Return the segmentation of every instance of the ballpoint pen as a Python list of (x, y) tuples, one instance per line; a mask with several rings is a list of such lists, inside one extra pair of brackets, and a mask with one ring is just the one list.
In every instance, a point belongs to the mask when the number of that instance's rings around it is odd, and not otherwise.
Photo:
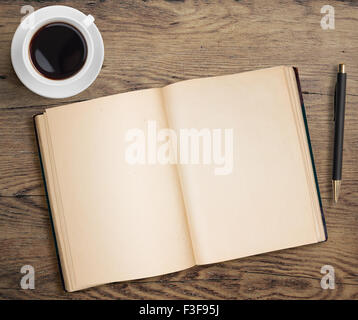
[(338, 69), (334, 103), (335, 134), (334, 137), (333, 174), (332, 178), (333, 194), (335, 203), (337, 204), (341, 186), (342, 174), (343, 147), (344, 131), (345, 105), (346, 89), (346, 77), (347, 79), (345, 64), (339, 64)]

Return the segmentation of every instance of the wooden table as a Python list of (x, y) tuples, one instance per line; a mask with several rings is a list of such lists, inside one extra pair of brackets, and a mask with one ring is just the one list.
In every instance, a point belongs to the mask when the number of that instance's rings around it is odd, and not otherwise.
[[(52, 100), (37, 96), (23, 86), (12, 69), (10, 58), (11, 39), (21, 19), (20, 7), (31, 4), (35, 9), (55, 3), (51, 1), (1, 1), (0, 8), (0, 299), (60, 299), (96, 298), (137, 299), (141, 298), (248, 299), (304, 298), (329, 299), (358, 298), (358, 2), (328, 1), (335, 8), (335, 30), (322, 30), (320, 23), (322, 16), (320, 9), (327, 1), (249, 1), (223, 0), (219, 5), (214, 1), (160, 1), (154, 0), (132, 1), (56, 1), (57, 4), (69, 5), (94, 16), (104, 39), (105, 57), (103, 68), (96, 82), (84, 92), (72, 98)], [(328, 230), (329, 240), (324, 243), (260, 255), (218, 264), (198, 267), (169, 275), (136, 281), (106, 285), (70, 294), (62, 289), (35, 140), (32, 116), (49, 107), (137, 89), (163, 86), (177, 81), (199, 77), (222, 75), (283, 64), (295, 66), (299, 68)], [(336, 73), (336, 64), (345, 61), (349, 73), (347, 103), (342, 194), (338, 205), (332, 203), (331, 184), (333, 123), (333, 95)], [(35, 290), (24, 290), (20, 288), (21, 267), (28, 264), (35, 268)], [(323, 265), (332, 265), (335, 270), (335, 289), (322, 290), (320, 283), (322, 275), (320, 271)]]

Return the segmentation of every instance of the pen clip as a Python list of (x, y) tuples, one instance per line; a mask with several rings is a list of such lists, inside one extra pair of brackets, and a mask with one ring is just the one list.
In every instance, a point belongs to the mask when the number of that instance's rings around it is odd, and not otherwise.
[(336, 117), (337, 105), (336, 101), (337, 89), (337, 82), (335, 85), (334, 100), (334, 108), (333, 117), (333, 121), (335, 121)]

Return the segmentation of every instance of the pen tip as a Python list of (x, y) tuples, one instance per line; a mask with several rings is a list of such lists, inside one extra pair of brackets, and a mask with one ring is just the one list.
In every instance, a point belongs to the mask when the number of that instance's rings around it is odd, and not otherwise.
[(333, 187), (333, 192), (334, 198), (334, 202), (337, 203), (338, 201), (340, 190), (341, 184), (341, 180), (334, 180), (332, 181)]

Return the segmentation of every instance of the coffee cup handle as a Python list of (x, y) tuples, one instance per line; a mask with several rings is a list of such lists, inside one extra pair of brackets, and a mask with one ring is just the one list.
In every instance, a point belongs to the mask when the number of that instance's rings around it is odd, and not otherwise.
[(89, 28), (87, 27), (91, 26), (94, 21), (95, 20), (93, 16), (89, 14), (86, 18), (82, 21), (85, 26), (85, 27)]

